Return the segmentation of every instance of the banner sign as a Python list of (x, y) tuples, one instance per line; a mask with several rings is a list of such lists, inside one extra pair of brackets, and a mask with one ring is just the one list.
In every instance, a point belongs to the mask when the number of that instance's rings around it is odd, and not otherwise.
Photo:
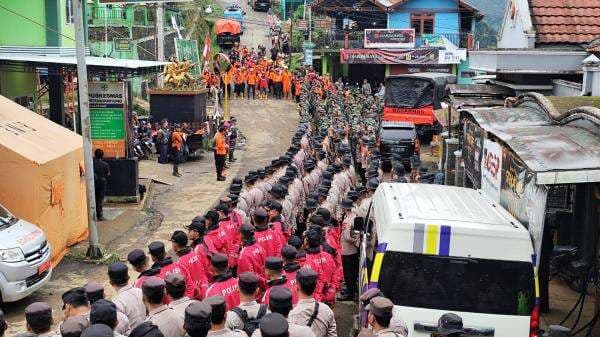
[(412, 29), (364, 29), (364, 48), (415, 48), (415, 30), (411, 28)]
[(544, 222), (547, 196), (548, 190), (546, 186), (536, 184), (534, 174), (529, 171), (521, 159), (516, 155), (504, 147), (502, 150), (502, 176), (500, 196), (500, 204), (505, 208), (527, 228), (532, 237), (535, 251), (537, 257), (536, 264), (539, 265), (539, 258), (541, 251), (541, 247), (544, 228)]
[(501, 179), (502, 175), (501, 169), (502, 165), (502, 146), (498, 143), (484, 138), (483, 149), (483, 156), (481, 162), (481, 188), (493, 201), (500, 202)]
[(470, 120), (464, 120), (464, 133), (463, 150), (462, 148), (465, 172), (472, 182), (474, 188), (479, 188), (481, 180), (481, 165), (483, 149), (483, 140), (484, 130)]
[(198, 75), (200, 74), (198, 45), (196, 40), (187, 40), (183, 39), (175, 38), (175, 45), (176, 57), (179, 62), (186, 60), (192, 63), (196, 64), (191, 68), (190, 73), (192, 75)]
[(127, 38), (114, 38), (113, 40), (114, 46), (114, 50), (120, 52), (131, 52), (132, 50), (132, 40)]
[(106, 158), (126, 158), (126, 141), (125, 94), (125, 86), (123, 82), (88, 82), (92, 144), (94, 149), (101, 148), (104, 152)]
[(437, 34), (421, 34), (420, 38), (421, 40), (421, 47), (438, 48), (442, 48), (446, 47), (446, 44), (442, 36)]
[(446, 50), (442, 49), (440, 50), (439, 51), (439, 64), (460, 64), (462, 60), (466, 60), (467, 56), (467, 52), (466, 49)]
[(392, 50), (368, 49), (340, 49), (340, 62), (343, 64), (438, 64), (438, 51), (433, 49)]
[(331, 18), (320, 18), (318, 19), (314, 19), (313, 26), (314, 24), (314, 28), (319, 29), (325, 29), (327, 30), (332, 28), (332, 22)]
[(299, 19), (300, 20), (296, 20), (295, 25), (298, 29), (303, 30), (307, 30), (308, 26), (308, 22), (307, 20)]

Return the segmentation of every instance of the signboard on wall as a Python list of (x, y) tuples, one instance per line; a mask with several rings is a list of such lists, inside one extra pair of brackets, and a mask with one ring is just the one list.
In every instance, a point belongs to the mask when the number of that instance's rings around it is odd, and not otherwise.
[(114, 50), (118, 52), (131, 52), (132, 50), (132, 40), (127, 38), (114, 38), (113, 41), (114, 46)]
[(465, 173), (472, 182), (475, 188), (479, 188), (481, 180), (481, 164), (483, 148), (483, 129), (474, 123), (468, 120), (464, 120), (464, 136), (465, 138), (463, 142), (463, 157), (465, 169)]
[(315, 29), (323, 29), (327, 30), (332, 28), (333, 23), (331, 18), (327, 17), (328, 18), (320, 18), (314, 19), (314, 20), (313, 24)]
[(409, 29), (364, 29), (364, 48), (388, 48), (392, 49), (397, 48), (415, 48), (415, 30), (411, 28)]
[(440, 51), (439, 49), (439, 56), (438, 60), (439, 64), (460, 64), (462, 60), (466, 60), (467, 57), (467, 53), (466, 49), (462, 49), (448, 50), (441, 49)]
[(190, 70), (190, 74), (194, 75), (198, 75), (200, 73), (199, 60), (199, 56), (198, 45), (196, 40), (190, 40), (175, 38), (175, 48), (176, 56), (177, 60), (181, 62), (185, 60), (195, 64)]
[(92, 145), (94, 149), (99, 148), (103, 150), (106, 158), (126, 158), (126, 126), (125, 107), (126, 103), (125, 82), (89, 82), (88, 86), (89, 90), (89, 98)]
[(483, 145), (483, 150), (481, 162), (481, 188), (493, 201), (500, 202), (501, 179), (502, 175), (501, 169), (502, 165), (502, 148), (500, 144), (485, 138)]
[(342, 49), (340, 52), (340, 63), (345, 64), (438, 64), (438, 54), (437, 50), (431, 49), (392, 50), (370, 49)]

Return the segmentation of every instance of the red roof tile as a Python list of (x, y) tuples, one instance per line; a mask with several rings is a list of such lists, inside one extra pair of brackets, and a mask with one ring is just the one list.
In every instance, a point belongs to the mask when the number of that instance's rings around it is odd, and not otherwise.
[(588, 52), (592, 52), (596, 53), (600, 52), (600, 45), (593, 47), (587, 49)]
[(600, 37), (600, 0), (529, 0), (532, 20), (535, 29), (537, 33), (537, 43), (583, 43), (588, 42)]

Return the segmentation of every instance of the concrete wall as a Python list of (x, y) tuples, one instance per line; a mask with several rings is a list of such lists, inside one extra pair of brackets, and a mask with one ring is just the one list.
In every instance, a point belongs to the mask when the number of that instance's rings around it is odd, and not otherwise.
[(46, 29), (45, 4), (44, 0), (0, 0), (0, 4), (5, 7), (40, 24), (40, 25), (33, 23), (25, 18), (4, 10), (0, 10), (0, 45), (25, 46), (46, 46)]
[(553, 96), (580, 96), (582, 87), (581, 83), (574, 82), (562, 80), (553, 80), (552, 82), (553, 86), (552, 93)]

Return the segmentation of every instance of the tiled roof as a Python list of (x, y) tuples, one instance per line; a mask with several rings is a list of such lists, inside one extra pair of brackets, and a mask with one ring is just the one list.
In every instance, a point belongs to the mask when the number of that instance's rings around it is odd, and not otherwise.
[(600, 53), (600, 45), (596, 45), (598, 46), (588, 48), (587, 51), (590, 52), (596, 53)]
[(537, 33), (537, 43), (584, 43), (589, 42), (600, 36), (600, 0), (529, 0), (532, 20), (535, 29)]

